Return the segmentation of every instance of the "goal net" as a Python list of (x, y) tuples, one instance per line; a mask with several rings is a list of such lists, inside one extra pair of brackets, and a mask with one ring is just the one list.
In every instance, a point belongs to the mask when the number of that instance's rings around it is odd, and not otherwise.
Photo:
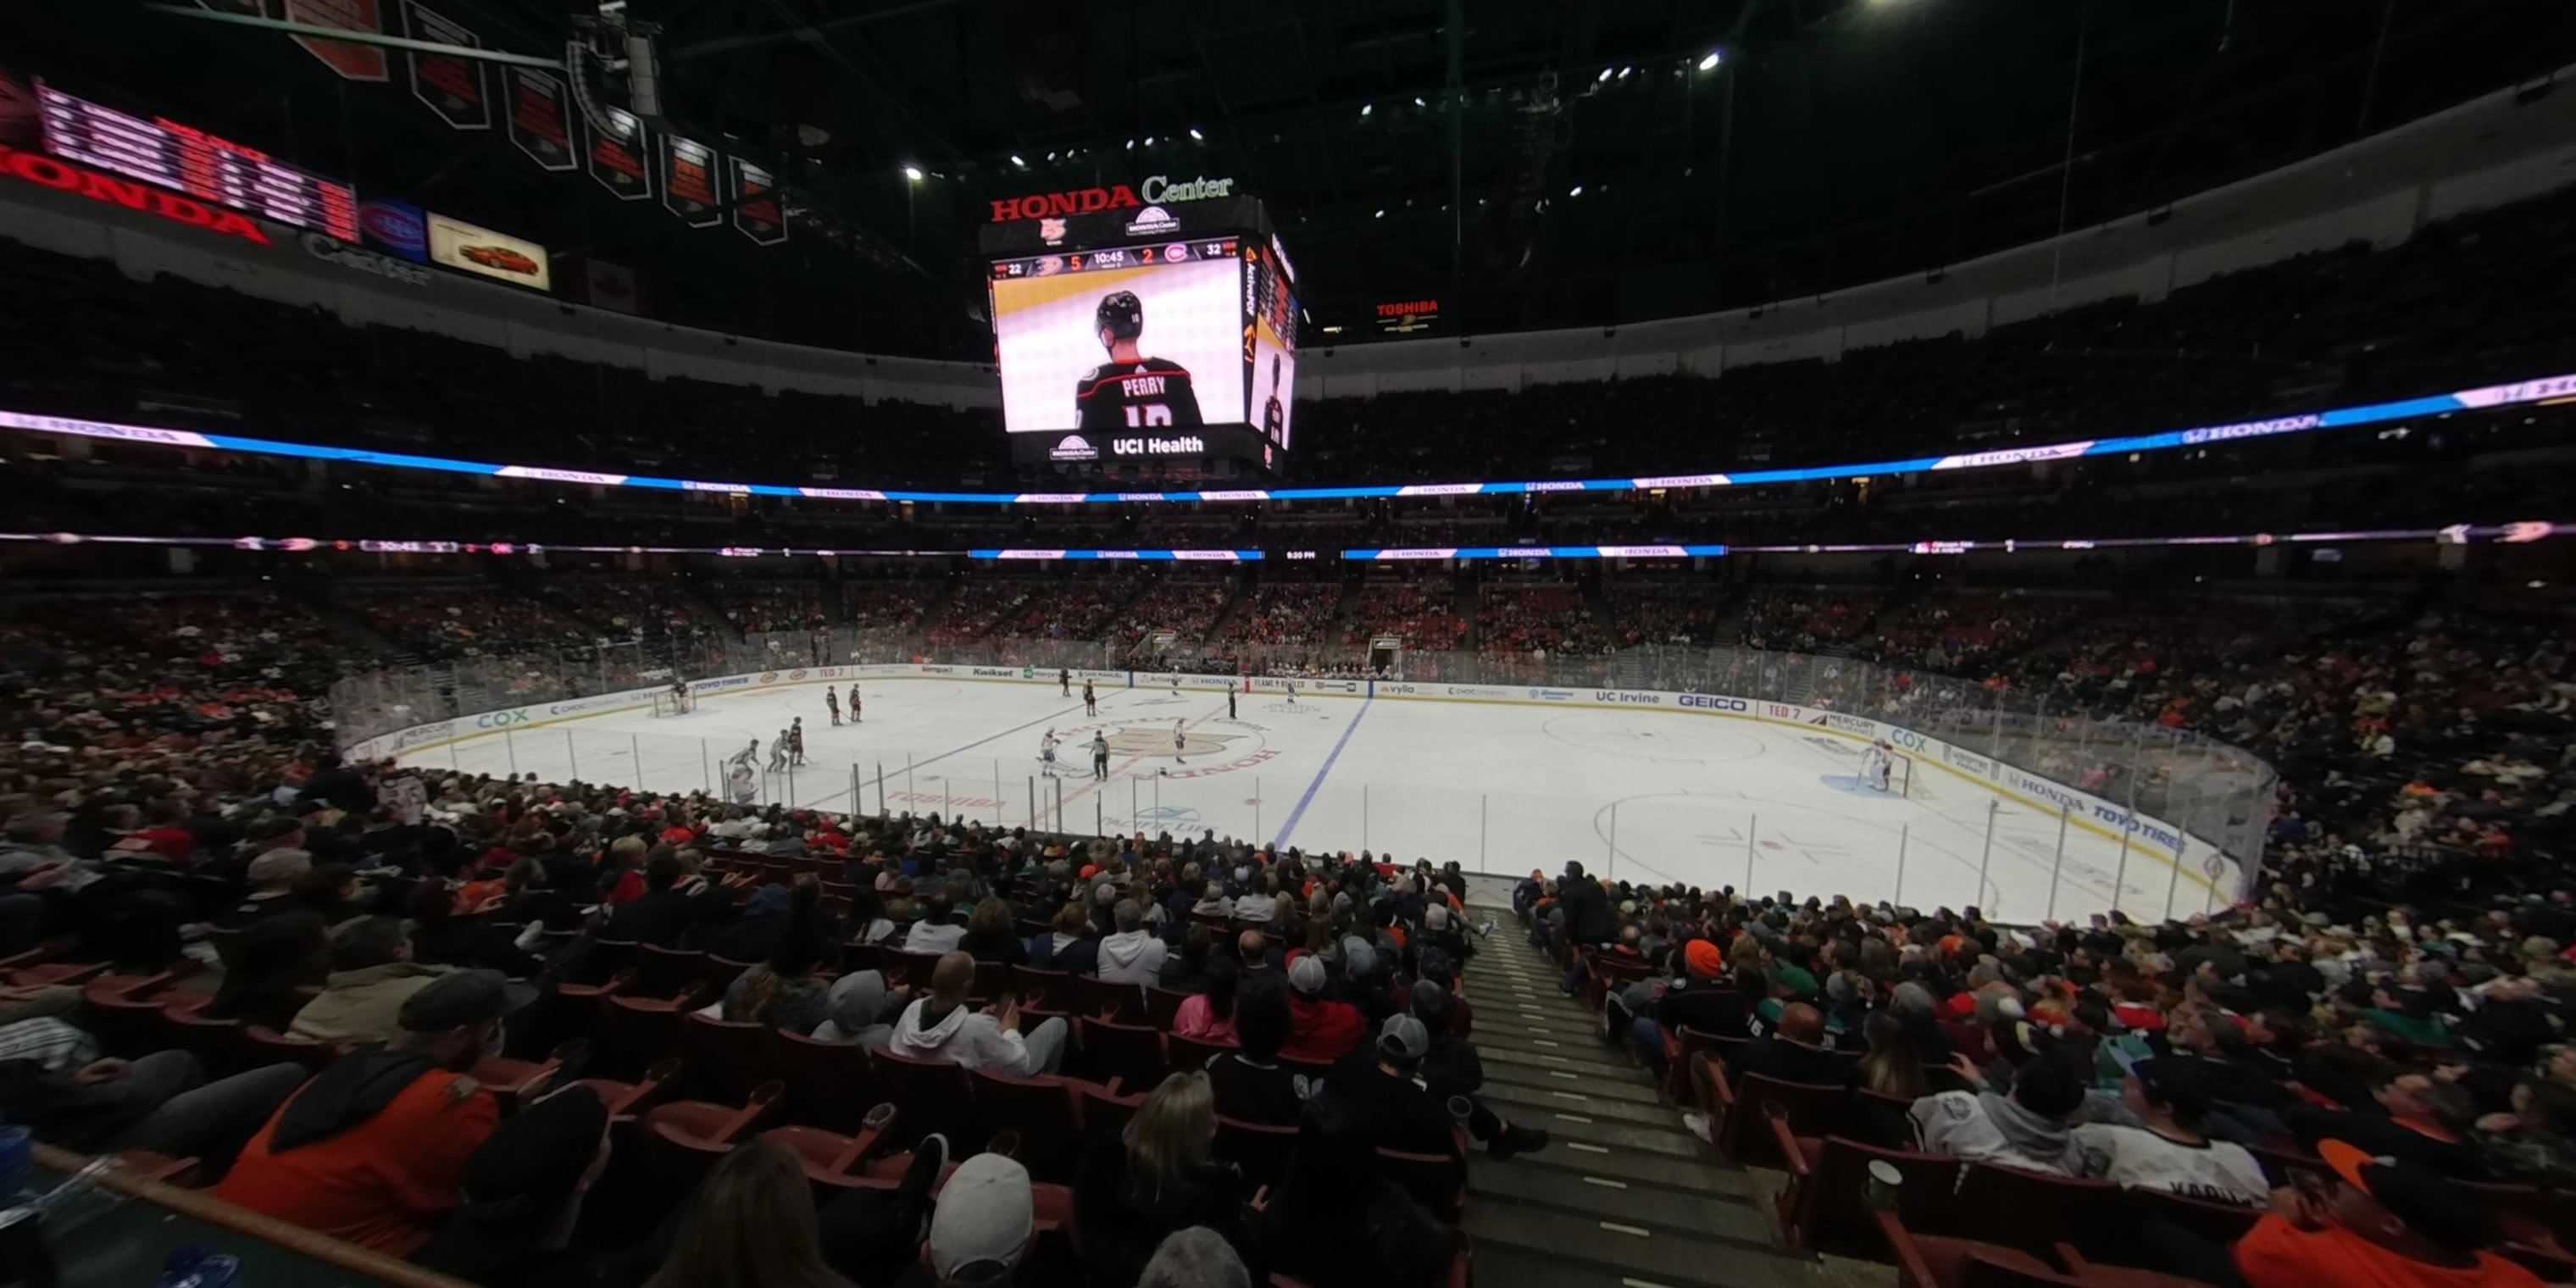
[(694, 696), (678, 694), (668, 691), (656, 692), (653, 698), (653, 717), (685, 715), (694, 708)]
[(1903, 751), (1889, 750), (1889, 774), (1887, 790), (1892, 797), (1911, 797), (1914, 793), (1914, 783), (1916, 763), (1912, 755)]

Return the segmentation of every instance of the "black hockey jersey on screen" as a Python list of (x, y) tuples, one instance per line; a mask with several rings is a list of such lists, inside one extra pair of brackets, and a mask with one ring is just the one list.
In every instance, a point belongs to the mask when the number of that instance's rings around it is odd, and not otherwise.
[(1284, 409), (1281, 401), (1275, 394), (1266, 401), (1263, 418), (1263, 428), (1266, 435), (1276, 441), (1284, 427)]
[(1197, 428), (1204, 424), (1188, 369), (1168, 360), (1148, 357), (1133, 363), (1103, 363), (1084, 375), (1076, 388), (1079, 430), (1105, 432), (1128, 429)]

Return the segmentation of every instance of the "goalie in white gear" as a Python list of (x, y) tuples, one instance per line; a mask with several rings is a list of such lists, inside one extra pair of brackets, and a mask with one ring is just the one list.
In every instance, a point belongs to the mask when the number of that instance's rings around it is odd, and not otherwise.
[(1862, 753), (1859, 774), (1860, 782), (1871, 789), (1883, 792), (1890, 790), (1892, 766), (1892, 749), (1888, 743), (1882, 740), (1871, 743)]

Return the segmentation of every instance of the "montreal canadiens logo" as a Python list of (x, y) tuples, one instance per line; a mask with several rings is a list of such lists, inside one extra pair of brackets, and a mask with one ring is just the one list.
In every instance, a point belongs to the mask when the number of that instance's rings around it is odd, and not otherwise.
[(360, 209), (360, 222), (366, 234), (399, 250), (416, 251), (426, 248), (425, 228), (421, 216), (409, 210), (377, 203), (366, 203)]

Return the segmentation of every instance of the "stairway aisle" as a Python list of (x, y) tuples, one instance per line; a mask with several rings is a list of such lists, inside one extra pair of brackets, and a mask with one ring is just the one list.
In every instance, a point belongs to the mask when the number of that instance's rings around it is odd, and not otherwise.
[(1509, 910), (1471, 905), (1470, 920), (1498, 923), (1466, 971), (1465, 994), (1474, 1008), (1473, 1041), (1482, 1059), (1485, 1103), (1512, 1122), (1543, 1128), (1553, 1137), (1547, 1149), (1497, 1162), (1478, 1149), (1470, 1157), (1466, 1230), (1476, 1242), (1474, 1277), (1479, 1288), (1769, 1288), (1829, 1282), (1815, 1258), (1777, 1244), (1756, 1175), (1719, 1161), (1683, 1126), (1679, 1109), (1661, 1104), (1651, 1078), (1601, 1041), (1599, 1020), (1561, 992), (1553, 963), (1527, 944)]

